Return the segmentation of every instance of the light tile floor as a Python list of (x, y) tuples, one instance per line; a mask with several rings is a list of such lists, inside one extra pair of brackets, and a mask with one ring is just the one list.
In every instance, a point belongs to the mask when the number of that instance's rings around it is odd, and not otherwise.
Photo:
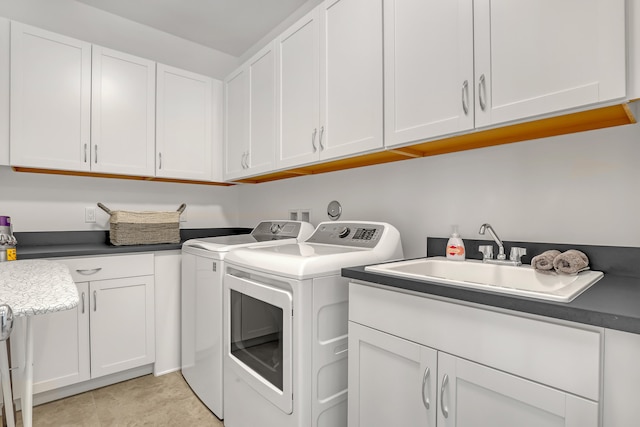
[[(223, 423), (208, 410), (193, 393), (179, 372), (176, 372), (156, 377), (148, 375), (38, 406), (33, 408), (33, 427), (97, 427), (172, 426), (177, 427), (184, 426), (195, 427), (200, 426), (223, 427)], [(21, 412), (17, 413), (17, 425), (22, 427)]]

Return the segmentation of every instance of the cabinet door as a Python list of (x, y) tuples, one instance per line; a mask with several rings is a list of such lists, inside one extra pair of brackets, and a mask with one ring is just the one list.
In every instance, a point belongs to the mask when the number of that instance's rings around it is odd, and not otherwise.
[(11, 26), (11, 94), (10, 160), (12, 165), (55, 169), (78, 170), (89, 170), (91, 71), (91, 44), (25, 25), (13, 22)]
[(321, 55), (320, 74), (320, 110), (321, 114), (318, 141), (321, 159), (329, 159), (372, 150), (383, 147), (383, 71), (382, 0), (335, 0), (323, 3), (321, 10), (323, 14), (320, 48)]
[(599, 423), (598, 403), (591, 401), (543, 385), (440, 352), (438, 352), (438, 386), (439, 400), (437, 422), (439, 427), (513, 427), (597, 427)]
[(93, 45), (92, 61), (91, 166), (92, 171), (133, 175), (153, 176), (155, 167), (154, 161), (155, 149), (155, 62)]
[(617, 330), (605, 329), (603, 388), (603, 427), (620, 427), (636, 425), (640, 419), (640, 407), (637, 403), (637, 396), (640, 396), (640, 367), (637, 362), (640, 358), (640, 335)]
[(10, 22), (7, 18), (0, 17), (0, 166), (4, 166), (9, 165), (9, 126), (10, 114), (9, 106), (10, 80), (9, 76), (10, 72)]
[[(88, 282), (76, 283), (80, 297), (79, 305), (75, 309), (35, 316), (31, 318), (33, 329), (34, 356), (33, 373), (33, 390), (35, 394), (70, 385), (90, 379), (89, 328), (89, 313)], [(23, 367), (25, 354), (24, 343), (24, 320), (20, 318), (12, 335), (11, 344), (13, 367)], [(23, 369), (19, 369), (14, 372), (14, 394), (20, 396), (21, 390)]]
[(249, 123), (248, 156), (246, 160), (248, 167), (248, 173), (253, 174), (268, 172), (274, 168), (276, 142), (276, 64), (275, 43), (271, 43), (251, 59), (248, 64), (249, 104)]
[(224, 176), (225, 180), (230, 180), (244, 175), (244, 171), (247, 167), (246, 160), (248, 153), (249, 126), (248, 121), (248, 73), (246, 67), (241, 67), (225, 79), (225, 125)]
[(385, 95), (385, 144), (391, 146), (423, 140), (474, 128), (473, 37), (473, 8), (471, 0), (430, 0), (426, 1), (400, 0), (384, 1)]
[(389, 426), (418, 427), (436, 427), (437, 398), (436, 393), (437, 369), (437, 351), (417, 344), (361, 325), (353, 322), (349, 322), (349, 361), (348, 424), (352, 427), (385, 427)]
[(515, 2), (504, 0), (475, 0), (474, 5), (474, 35), (475, 51), (476, 127), (485, 126), (559, 111), (626, 97), (625, 75), (625, 0), (528, 0)]
[(319, 57), (319, 11), (317, 7), (277, 38), (278, 48), (278, 63), (280, 71), (279, 79), (278, 144), (278, 150), (276, 162), (278, 168), (291, 167), (313, 162), (319, 159)]
[(91, 377), (95, 378), (128, 369), (152, 363), (155, 357), (154, 316), (153, 306), (154, 296), (154, 283), (153, 276), (140, 276), (91, 282), (90, 287), (91, 296), (90, 317), (91, 341)]
[(220, 82), (214, 82), (211, 78), (157, 63), (157, 105), (156, 176), (161, 177), (210, 181), (212, 177), (212, 163), (214, 102), (222, 102)]

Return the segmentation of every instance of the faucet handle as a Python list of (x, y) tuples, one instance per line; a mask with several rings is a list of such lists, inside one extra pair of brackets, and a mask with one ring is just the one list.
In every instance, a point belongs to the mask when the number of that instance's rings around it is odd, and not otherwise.
[(509, 259), (516, 262), (520, 263), (521, 261), (521, 257), (527, 254), (526, 248), (518, 247), (512, 247), (510, 251), (510, 255)]
[(491, 245), (480, 245), (478, 249), (483, 255), (483, 260), (489, 259), (493, 259), (493, 246)]

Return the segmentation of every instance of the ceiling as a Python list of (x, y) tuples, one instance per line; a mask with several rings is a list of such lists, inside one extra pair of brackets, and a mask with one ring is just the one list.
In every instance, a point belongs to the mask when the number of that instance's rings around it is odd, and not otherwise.
[(308, 0), (77, 0), (77, 1), (136, 22), (209, 47), (234, 56), (239, 57), (304, 4)]

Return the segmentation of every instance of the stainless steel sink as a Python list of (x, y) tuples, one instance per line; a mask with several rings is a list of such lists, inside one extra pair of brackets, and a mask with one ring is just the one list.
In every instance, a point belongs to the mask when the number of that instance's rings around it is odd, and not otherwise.
[(426, 258), (396, 262), (364, 267), (367, 271), (461, 287), (470, 288), (560, 302), (570, 302), (604, 276), (603, 272), (589, 270), (580, 272), (574, 275), (551, 275), (538, 272), (528, 265), (515, 266), (490, 264), (475, 260), (457, 261), (447, 259), (443, 257)]

